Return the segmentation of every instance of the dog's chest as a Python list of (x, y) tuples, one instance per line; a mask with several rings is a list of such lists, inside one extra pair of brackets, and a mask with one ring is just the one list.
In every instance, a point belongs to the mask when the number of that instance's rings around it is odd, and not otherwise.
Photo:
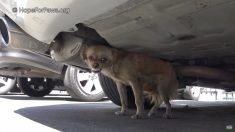
[(102, 73), (106, 76), (110, 77), (111, 78), (115, 81), (118, 81), (122, 83), (127, 85), (128, 84), (128, 80), (126, 76), (125, 78), (125, 75), (119, 72), (115, 72), (112, 70), (108, 69), (104, 69), (103, 71), (102, 69)]
[(114, 73), (109, 70), (105, 69), (102, 69), (101, 73), (108, 77), (113, 78), (114, 74)]

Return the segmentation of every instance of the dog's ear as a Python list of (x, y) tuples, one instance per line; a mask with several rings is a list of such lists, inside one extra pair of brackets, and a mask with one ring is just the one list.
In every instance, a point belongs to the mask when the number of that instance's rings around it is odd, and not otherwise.
[(87, 44), (83, 44), (81, 47), (80, 58), (81, 56), (82, 60), (87, 60), (87, 56), (86, 51), (88, 47), (88, 45)]

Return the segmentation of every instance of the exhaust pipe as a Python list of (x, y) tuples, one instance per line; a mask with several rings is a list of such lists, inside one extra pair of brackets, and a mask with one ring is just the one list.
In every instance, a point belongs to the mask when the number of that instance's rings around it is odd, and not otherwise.
[(6, 28), (3, 29), (3, 32), (7, 32), (9, 33), (8, 37), (9, 35), (8, 47), (21, 49), (26, 50), (27, 50), (44, 54), (49, 49), (50, 45), (39, 41), (28, 34), (17, 25), (17, 24), (7, 17), (3, 17), (5, 18), (2, 18), (4, 22), (5, 21)]
[[(63, 79), (63, 76), (67, 67), (67, 66), (61, 63), (57, 62), (49, 57), (41, 54), (23, 49), (15, 48), (10, 48), (15, 46), (16, 45), (21, 45), (23, 42), (26, 46), (28, 43), (32, 44), (31, 42), (35, 44), (42, 43), (27, 35), (20, 34), (20, 38), (17, 34), (9, 32), (8, 20), (7, 22), (5, 18), (1, 17), (0, 18), (0, 75), (4, 76), (23, 77), (43, 77), (59, 79)], [(17, 26), (13, 28), (17, 29)], [(22, 29), (18, 29), (19, 31)], [(26, 40), (30, 40), (30, 41), (26, 41)]]
[(10, 33), (8, 29), (9, 29), (7, 22), (3, 17), (0, 17), (0, 48), (4, 48), (8, 46), (10, 42)]

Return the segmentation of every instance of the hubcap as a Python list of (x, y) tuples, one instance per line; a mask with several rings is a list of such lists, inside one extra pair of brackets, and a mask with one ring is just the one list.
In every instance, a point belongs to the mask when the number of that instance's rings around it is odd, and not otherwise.
[(93, 73), (85, 72), (78, 70), (77, 71), (77, 80), (80, 87), (85, 93), (92, 95), (98, 94), (102, 92), (103, 92), (101, 85), (99, 81), (99, 78), (97, 73)]
[(45, 78), (39, 78), (41, 79), (37, 78), (38, 79), (27, 78), (27, 81), (31, 89), (35, 90), (36, 91), (43, 91), (46, 87), (47, 83), (47, 79)]
[(3, 89), (5, 89), (7, 87), (11, 87), (12, 85), (15, 81), (15, 79), (13, 79), (5, 77), (0, 76), (0, 90)]

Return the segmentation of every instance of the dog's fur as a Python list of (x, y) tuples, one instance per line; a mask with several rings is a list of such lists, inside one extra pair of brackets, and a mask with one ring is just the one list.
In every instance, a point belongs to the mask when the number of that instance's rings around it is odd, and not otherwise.
[(147, 116), (151, 116), (154, 112), (160, 105), (163, 101), (166, 105), (166, 112), (163, 116), (168, 118), (171, 117), (171, 105), (169, 101), (176, 92), (178, 86), (178, 82), (176, 78), (176, 74), (171, 64), (165, 61), (155, 58), (151, 57), (141, 54), (126, 52), (113, 48), (101, 45), (87, 44), (82, 49), (81, 56), (90, 69), (94, 72), (100, 72), (109, 77), (113, 79), (116, 83), (117, 87), (120, 97), (122, 106), (120, 111), (115, 112), (116, 115), (125, 115), (127, 108), (127, 96), (125, 86), (131, 86), (134, 94), (135, 99), (135, 103), (137, 108), (136, 114), (131, 117), (134, 118), (142, 118), (144, 109), (143, 104), (144, 97), (142, 92), (144, 91), (151, 95), (153, 106), (149, 112)]

